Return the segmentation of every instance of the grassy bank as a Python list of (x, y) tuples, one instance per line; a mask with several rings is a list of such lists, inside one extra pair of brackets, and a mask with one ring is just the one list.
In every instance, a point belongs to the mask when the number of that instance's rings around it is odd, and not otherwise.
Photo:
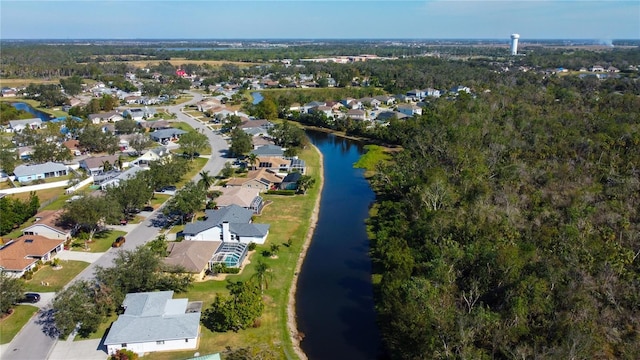
[[(227, 277), (232, 280), (249, 280), (255, 271), (255, 266), (260, 258), (272, 269), (273, 277), (264, 293), (265, 310), (260, 320), (260, 326), (237, 332), (214, 333), (203, 327), (198, 352), (202, 354), (221, 352), (228, 346), (232, 348), (270, 346), (280, 354), (280, 358), (296, 358), (287, 326), (287, 316), (288, 294), (295, 277), (295, 269), (310, 223), (315, 203), (321, 189), (316, 186), (308, 191), (306, 195), (288, 196), (265, 195), (265, 200), (271, 202), (255, 220), (255, 223), (267, 223), (271, 225), (267, 243), (259, 246), (249, 257), (250, 264), (246, 265), (240, 274)], [(209, 307), (215, 298), (216, 293), (227, 293), (225, 281), (209, 281), (197, 282), (187, 293), (175, 295), (176, 298), (189, 298), (189, 300), (202, 300), (204, 304), (203, 310)], [(310, 148), (299, 154), (307, 163), (307, 173), (317, 179), (321, 172), (320, 156), (315, 148)], [(152, 360), (183, 359), (192, 356), (194, 351), (156, 353), (144, 356)], [(281, 245), (276, 258), (262, 256), (262, 251), (270, 248), (272, 243)], [(291, 246), (287, 246), (289, 240), (291, 240)]]

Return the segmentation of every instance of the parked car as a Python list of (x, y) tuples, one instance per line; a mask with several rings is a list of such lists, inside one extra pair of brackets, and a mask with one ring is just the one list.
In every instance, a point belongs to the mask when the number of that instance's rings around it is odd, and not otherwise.
[(40, 294), (36, 293), (26, 293), (22, 302), (35, 303), (37, 303), (41, 298)]
[(177, 187), (175, 186), (167, 186), (162, 189), (162, 192), (169, 191), (176, 191)]
[(112, 247), (120, 247), (124, 244), (126, 240), (124, 236), (120, 236), (112, 243)]
[(153, 212), (154, 210), (155, 209), (151, 206), (145, 206), (142, 210), (142, 211)]
[(124, 225), (123, 226), (128, 224), (128, 220), (126, 219), (121, 219), (120, 221), (120, 225)]

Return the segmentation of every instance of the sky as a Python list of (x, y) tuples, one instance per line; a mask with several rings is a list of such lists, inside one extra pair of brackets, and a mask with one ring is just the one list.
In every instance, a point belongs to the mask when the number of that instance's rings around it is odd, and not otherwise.
[(513, 0), (492, 1), (482, 0), (429, 0), (417, 1), (335, 0), (331, 1), (307, 0), (284, 1), (204, 0), (195, 1), (171, 0), (83, 0), (69, 1), (47, 0), (0, 0), (0, 39), (503, 39), (508, 39), (510, 34), (519, 32), (521, 41), (528, 39), (592, 39), (606, 42), (616, 39), (640, 39), (640, 0), (535, 0), (531, 1)]

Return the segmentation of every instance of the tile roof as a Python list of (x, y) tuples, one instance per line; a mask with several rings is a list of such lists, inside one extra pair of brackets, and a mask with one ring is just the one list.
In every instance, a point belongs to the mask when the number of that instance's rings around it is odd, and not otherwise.
[(223, 194), (215, 199), (216, 204), (221, 207), (228, 206), (234, 204), (243, 207), (249, 207), (254, 199), (258, 196), (259, 192), (257, 189), (246, 188), (240, 187), (226, 187), (221, 190)]
[(64, 240), (56, 240), (47, 238), (43, 236), (33, 235), (24, 235), (3, 245), (0, 249), (0, 267), (8, 270), (17, 271), (23, 270), (30, 265), (66, 241)]
[(84, 159), (79, 162), (80, 164), (84, 164), (85, 167), (89, 169), (96, 169), (102, 167), (104, 162), (107, 161), (111, 164), (113, 165), (119, 157), (118, 155), (109, 155), (107, 156), (93, 157), (89, 157)]

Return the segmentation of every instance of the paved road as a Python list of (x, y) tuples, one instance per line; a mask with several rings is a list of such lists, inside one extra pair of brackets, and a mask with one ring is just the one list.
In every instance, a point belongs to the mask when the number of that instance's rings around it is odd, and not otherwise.
[[(51, 304), (51, 299), (41, 305), (42, 310), (28, 322), (14, 339), (9, 344), (1, 346), (0, 353), (0, 360), (36, 360), (49, 359), (58, 360), (51, 357), (52, 354), (70, 353), (83, 351), (79, 346), (77, 350), (71, 349), (62, 352), (58, 351), (53, 352), (54, 348), (58, 342), (57, 338), (50, 333), (51, 325), (46, 316)], [(93, 278), (96, 266), (108, 267), (112, 266), (112, 261), (120, 249), (131, 250), (155, 238), (161, 229), (157, 216), (161, 210), (159, 208), (126, 235), (126, 243), (119, 249), (110, 249), (77, 276), (73, 281), (81, 280), (89, 280)], [(194, 98), (183, 104), (165, 107), (169, 111), (176, 114), (178, 119), (203, 132), (208, 138), (212, 148), (212, 155), (203, 169), (213, 175), (217, 175), (222, 169), (226, 161), (225, 157), (228, 151), (228, 143), (197, 120), (182, 113), (181, 109), (189, 104), (193, 104), (201, 100), (202, 96), (197, 93), (190, 93)], [(73, 346), (72, 342), (60, 342), (60, 346)], [(96, 354), (88, 354), (87, 358), (96, 356)], [(195, 175), (194, 180), (199, 180), (199, 175)]]

